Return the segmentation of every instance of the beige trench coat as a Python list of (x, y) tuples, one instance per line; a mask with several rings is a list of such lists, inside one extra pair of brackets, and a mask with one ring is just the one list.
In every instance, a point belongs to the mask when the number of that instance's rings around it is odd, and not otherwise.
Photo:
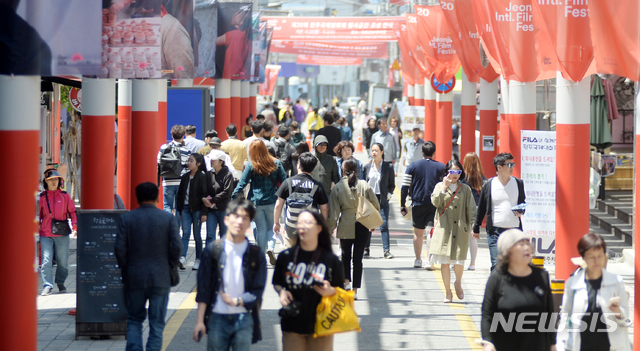
[(357, 206), (358, 205), (357, 192), (364, 195), (379, 212), (380, 208), (379, 203), (375, 194), (366, 181), (359, 179), (356, 185), (356, 190), (350, 190), (348, 183), (348, 179), (345, 175), (334, 187), (331, 193), (329, 201), (329, 210), (328, 225), (331, 233), (338, 226), (337, 237), (341, 239), (355, 239), (355, 229)]
[(435, 219), (438, 223), (434, 230), (429, 254), (449, 256), (451, 260), (466, 260), (469, 243), (470, 230), (476, 215), (476, 204), (469, 186), (460, 182), (459, 183), (461, 187), (453, 200), (442, 216), (440, 215), (445, 207), (449, 202), (454, 193), (451, 189), (447, 188), (444, 194), (442, 191), (444, 183), (440, 182), (435, 187), (431, 197), (432, 202), (436, 209)]

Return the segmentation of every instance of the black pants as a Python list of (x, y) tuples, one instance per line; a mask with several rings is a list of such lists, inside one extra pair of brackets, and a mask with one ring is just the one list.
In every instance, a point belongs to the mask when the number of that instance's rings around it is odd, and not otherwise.
[[(369, 239), (370, 234), (369, 230), (360, 223), (356, 222), (355, 229), (355, 239), (340, 239), (340, 244), (342, 251), (342, 261), (345, 275), (345, 279), (349, 279), (352, 283), (352, 288), (360, 288), (362, 279), (363, 267), (363, 256), (365, 247)], [(352, 247), (353, 249), (353, 279), (351, 279), (351, 269)]]

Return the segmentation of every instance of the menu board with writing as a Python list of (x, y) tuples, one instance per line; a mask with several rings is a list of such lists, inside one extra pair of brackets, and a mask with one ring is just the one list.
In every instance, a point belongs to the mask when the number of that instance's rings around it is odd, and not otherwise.
[(117, 229), (122, 214), (126, 212), (125, 210), (78, 210), (77, 273), (77, 288), (76, 337), (82, 335), (126, 335), (126, 324), (127, 312), (125, 302), (124, 287), (120, 270), (115, 255), (115, 244)]

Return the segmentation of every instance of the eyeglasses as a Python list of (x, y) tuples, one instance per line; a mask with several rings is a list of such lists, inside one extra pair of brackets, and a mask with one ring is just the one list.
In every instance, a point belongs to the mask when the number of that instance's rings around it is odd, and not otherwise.
[(448, 171), (450, 175), (460, 175), (462, 172), (462, 170), (450, 170)]
[(509, 163), (502, 164), (502, 166), (507, 166), (509, 168), (513, 169), (515, 167), (515, 163), (513, 162)]

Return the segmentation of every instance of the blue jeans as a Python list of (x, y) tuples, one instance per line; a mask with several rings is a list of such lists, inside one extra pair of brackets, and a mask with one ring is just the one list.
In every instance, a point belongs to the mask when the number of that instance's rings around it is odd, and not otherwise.
[(249, 351), (251, 345), (253, 333), (253, 320), (251, 313), (231, 314), (223, 314), (211, 313), (208, 324), (208, 342), (207, 351), (228, 351), (232, 349), (234, 351)]
[(164, 211), (169, 212), (167, 213), (172, 213), (172, 210), (176, 208), (175, 199), (178, 191), (179, 185), (173, 185), (169, 186), (163, 186), (163, 199)]
[(182, 235), (183, 249), (182, 256), (186, 256), (192, 231), (192, 224), (193, 228), (194, 239), (196, 246), (196, 259), (200, 259), (202, 249), (201, 226), (201, 211), (190, 212), (189, 206), (186, 204), (181, 214), (183, 237)]
[(494, 270), (497, 263), (497, 258), (499, 253), (497, 245), (499, 234), (494, 231), (494, 233), (488, 233), (487, 238), (488, 246), (489, 246), (491, 265), (491, 271), (493, 271)]
[(273, 250), (275, 246), (275, 239), (273, 239), (274, 211), (275, 204), (270, 204), (266, 205), (262, 205), (256, 206), (256, 214), (254, 220), (256, 224), (256, 241), (259, 247), (262, 249), (263, 253), (266, 253), (268, 249)]
[(221, 239), (225, 236), (227, 231), (227, 227), (224, 222), (225, 212), (227, 211), (210, 211), (207, 215), (207, 220), (206, 224), (207, 230), (206, 244), (208, 244), (216, 239), (215, 233), (218, 226), (219, 226), (219, 238)]
[(49, 237), (45, 237), (41, 236), (40, 239), (42, 258), (41, 268), (40, 272), (43, 280), (43, 287), (53, 287), (53, 269), (52, 265), (54, 257), (57, 262), (57, 267), (55, 279), (55, 284), (64, 284), (66, 279), (68, 276), (68, 269), (69, 247), (70, 240), (69, 236)]
[[(381, 232), (381, 236), (383, 245), (383, 251), (390, 251), (390, 245), (389, 240), (390, 238), (388, 222), (389, 216), (389, 202), (387, 202), (385, 206), (380, 206), (380, 213), (383, 220), (383, 224), (378, 228)], [(380, 200), (380, 195), (377, 195), (379, 202)]]
[(162, 288), (157, 287), (141, 289), (126, 290), (126, 301), (128, 314), (127, 321), (127, 338), (126, 351), (143, 351), (143, 337), (142, 324), (146, 318), (147, 312), (145, 308), (146, 302), (149, 302), (148, 314), (149, 320), (149, 336), (147, 341), (146, 350), (149, 351), (161, 350), (163, 342), (163, 331), (165, 326), (165, 322), (170, 288)]

